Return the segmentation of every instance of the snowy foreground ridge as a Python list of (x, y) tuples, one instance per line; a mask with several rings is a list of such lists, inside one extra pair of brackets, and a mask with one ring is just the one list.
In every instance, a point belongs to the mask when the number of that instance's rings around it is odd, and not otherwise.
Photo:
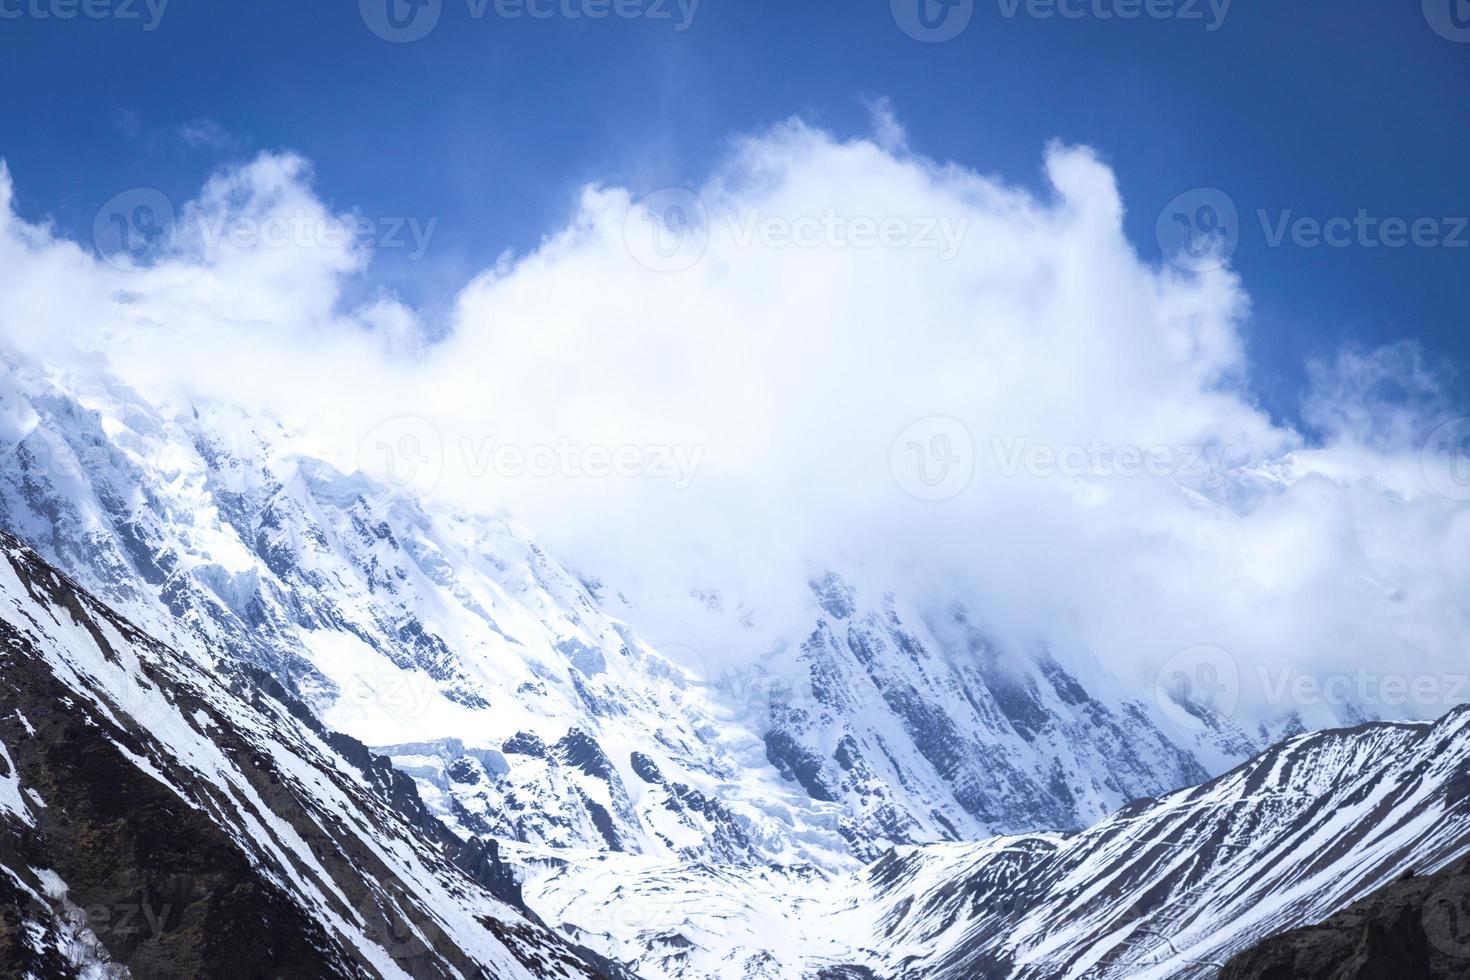
[[(1377, 723), (1286, 738), (1302, 719), (1247, 730), (1201, 710), (1189, 731), (1170, 726), (1153, 700), (1062, 652), (1007, 650), (959, 603), (937, 616), (851, 570), (813, 569), (800, 618), (778, 625), (786, 640), (740, 666), (719, 668), (645, 638), (646, 599), (571, 573), (509, 520), (444, 512), (303, 453), (282, 426), (218, 405), (163, 411), (111, 379), (0, 364), (0, 518), (8, 560), (0, 564), (0, 975), (549, 977), (754, 978), (1211, 977), (1231, 955), (1276, 932), (1320, 919), (1407, 872), (1430, 873), (1470, 849), (1470, 716), (1459, 709), (1432, 725)], [(738, 638), (747, 614), (701, 594), (699, 606)]]

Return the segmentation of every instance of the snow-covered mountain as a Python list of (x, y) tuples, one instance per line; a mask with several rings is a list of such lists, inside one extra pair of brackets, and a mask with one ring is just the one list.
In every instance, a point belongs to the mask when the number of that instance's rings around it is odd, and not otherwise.
[(425, 810), (410, 781), (354, 741), (327, 730), (265, 673), (241, 664), (218, 673), (145, 636), (7, 535), (0, 536), (0, 912), (0, 975), (19, 977), (412, 977), (589, 978), (619, 975), (558, 938), (527, 911), (495, 848), (455, 838)]
[[(748, 655), (705, 660), (649, 640), (659, 598), (626, 592), (566, 568), (509, 518), (449, 511), (330, 464), (280, 423), (219, 404), (154, 405), (94, 364), (62, 371), (8, 360), (0, 371), (0, 523), (38, 555), (8, 544), (15, 581), (1, 581), (16, 679), (0, 700), (0, 805), (11, 901), (36, 904), (26, 922), (0, 933), (0, 952), (40, 974), (94, 952), (150, 969), (154, 957), (210, 953), (198, 929), (157, 944), (82, 933), (76, 911), (89, 888), (148, 887), (207, 924), (233, 912), (142, 874), (101, 886), (32, 834), (59, 793), (84, 793), (90, 776), (45, 754), (51, 737), (97, 743), (102, 777), (146, 803), (185, 800), (202, 848), (234, 861), (229, 895), (285, 910), (295, 953), (261, 938), (262, 956), (307, 957), (321, 975), (582, 975), (626, 969), (646, 980), (1194, 976), (1268, 934), (1319, 919), (1409, 868), (1431, 869), (1467, 849), (1467, 716), (1458, 711), (1434, 727), (1386, 724), (1296, 737), (1224, 775), (1301, 720), (1247, 731), (1192, 701), (1174, 706), (1197, 723), (1180, 729), (1155, 700), (1071, 651), (1006, 646), (963, 601), (908, 596), (855, 567), (815, 566), (788, 619), (755, 631), (752, 611), (696, 589), (681, 597)], [(43, 560), (64, 571), (114, 613), (49, 571)], [(127, 825), (141, 841), (157, 826)]]
[(887, 589), (855, 586), (835, 570), (816, 572), (779, 649), (755, 649), (746, 662), (714, 667), (665, 655), (634, 629), (642, 600), (581, 580), (509, 519), (443, 511), (303, 452), (301, 441), (277, 423), (219, 405), (154, 406), (95, 366), (63, 372), (11, 362), (0, 377), (0, 522), (152, 634), (201, 657), (226, 656), (268, 669), (337, 729), (385, 750), (418, 778), (429, 804), (458, 832), (523, 842), (725, 862), (815, 863), (836, 870), (874, 857), (890, 846), (1044, 828), (1081, 829), (1131, 799), (1199, 781), (1224, 758), (1233, 765), (1260, 746), (1223, 723), (1209, 749), (1164, 731), (1156, 706), (1133, 691), (1087, 687), (1051, 653), (1011, 651), (991, 641), (962, 605), (936, 623)]
[(1470, 708), (1459, 708), (1434, 725), (1376, 724), (1295, 737), (1216, 780), (1162, 797), (1137, 801), (1082, 833), (1001, 837), (982, 842), (896, 848), (858, 873), (835, 877), (811, 867), (694, 869), (615, 854), (570, 863), (530, 884), (527, 897), (552, 923), (650, 978), (882, 977), (897, 980), (972, 980), (976, 978), (1190, 978), (1214, 976), (1232, 955), (1282, 930), (1314, 922), (1410, 872), (1431, 874), (1470, 850)]

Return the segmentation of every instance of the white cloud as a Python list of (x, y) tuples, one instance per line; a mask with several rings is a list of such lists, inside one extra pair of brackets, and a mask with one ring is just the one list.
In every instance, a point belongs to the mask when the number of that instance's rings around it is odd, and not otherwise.
[[(675, 225), (650, 253), (648, 216), (622, 187), (587, 187), (575, 218), (527, 256), (507, 257), (463, 287), (445, 337), (427, 344), (412, 311), (382, 296), (358, 311), (339, 310), (341, 282), (365, 267), (356, 243), (207, 244), (198, 233), (221, 221), (299, 215), (330, 225), (301, 159), (271, 155), (219, 174), (180, 215), (184, 229), (169, 253), (141, 270), (120, 271), (10, 214), (8, 179), (0, 183), (0, 327), (14, 344), (54, 347), (58, 336), (105, 348), (124, 374), (150, 390), (185, 388), (261, 404), (302, 422), (346, 463), (377, 424), (403, 414), (432, 420), (446, 451), (438, 496), (481, 510), (507, 506), (585, 569), (656, 592), (716, 587), (753, 602), (761, 615), (798, 598), (810, 562), (838, 562), (923, 600), (964, 596), (1007, 638), (1087, 650), (1117, 672), (1141, 677), (1181, 648), (1212, 642), (1233, 651), (1246, 670), (1287, 663), (1303, 670), (1462, 671), (1470, 623), (1470, 528), (1463, 505), (1427, 483), (1419, 455), (1424, 433), (1444, 419), (1434, 379), (1409, 348), (1344, 357), (1318, 369), (1304, 417), (1324, 435), (1314, 442), (1270, 420), (1252, 401), (1241, 333), (1249, 299), (1233, 272), (1182, 273), (1143, 262), (1121, 232), (1123, 208), (1111, 171), (1088, 148), (1048, 147), (1046, 199), (909, 152), (888, 108), (876, 105), (878, 139), (844, 141), (795, 121), (745, 139), (677, 214), (658, 208)], [(957, 420), (974, 451), (970, 481), (948, 500), (919, 500), (900, 459), (941, 465), (944, 446), (931, 441), (933, 417)], [(507, 475), (505, 446), (525, 457), (543, 449), (555, 475)], [(620, 454), (633, 478), (572, 476)], [(650, 254), (687, 269), (648, 269)], [(930, 247), (945, 227), (957, 248)], [(894, 440), (915, 431), (917, 451)], [(1368, 398), (1388, 388), (1412, 397)]]
[(176, 136), (187, 146), (192, 149), (203, 149), (221, 152), (237, 149), (241, 144), (241, 140), (216, 121), (208, 118), (201, 117), (187, 121), (176, 127)]

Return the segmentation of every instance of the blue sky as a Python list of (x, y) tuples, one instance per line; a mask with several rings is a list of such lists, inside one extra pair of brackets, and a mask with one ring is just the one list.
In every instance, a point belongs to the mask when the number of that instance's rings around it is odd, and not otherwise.
[(1043, 147), (1051, 138), (1094, 145), (1115, 170), (1130, 210), (1126, 230), (1145, 256), (1158, 256), (1155, 222), (1168, 201), (1191, 188), (1220, 187), (1240, 209), (1240, 240), (1234, 259), (1256, 304), (1247, 332), (1257, 396), (1279, 416), (1293, 417), (1305, 359), (1353, 341), (1369, 346), (1413, 336), (1446, 365), (1469, 356), (1470, 247), (1270, 244), (1271, 229), (1285, 217), (1434, 219), (1436, 235), (1470, 243), (1455, 219), (1470, 214), (1470, 43), (1460, 43), (1448, 0), (1436, 32), (1434, 3), (1302, 2), (1188, 6), (1198, 17), (1104, 18), (1121, 0), (1074, 5), (1082, 17), (1035, 17), (1049, 8), (979, 0), (964, 31), (940, 44), (908, 37), (888, 2), (704, 0), (691, 12), (670, 1), (666, 16), (592, 18), (473, 16), (468, 0), (444, 0), (436, 29), (417, 43), (389, 43), (369, 30), (359, 4), (259, 0), (246, 4), (171, 3), (156, 17), (142, 1), (93, 0), (108, 17), (57, 19), (67, 0), (0, 0), (0, 77), (11, 96), (0, 105), (0, 152), (11, 164), (23, 217), (47, 218), (84, 241), (100, 203), (123, 189), (147, 185), (186, 200), (214, 167), (265, 149), (293, 149), (314, 162), (318, 192), (336, 207), (438, 220), (430, 262), (376, 262), (371, 275), (430, 310), (504, 249), (525, 250), (573, 214), (578, 187), (591, 180), (625, 184), (636, 191), (700, 181), (735, 135), (795, 115), (845, 136), (867, 131), (869, 100), (889, 97), (916, 151), (1041, 189)]

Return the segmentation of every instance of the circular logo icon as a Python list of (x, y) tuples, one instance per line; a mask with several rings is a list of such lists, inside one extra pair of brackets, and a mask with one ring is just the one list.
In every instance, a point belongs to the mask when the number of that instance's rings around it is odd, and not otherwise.
[(1426, 936), (1435, 947), (1449, 956), (1470, 959), (1470, 880), (1462, 875), (1451, 878), (1431, 892), (1422, 910), (1421, 917)]
[(1456, 501), (1470, 501), (1470, 417), (1461, 417), (1441, 425), (1428, 439), (1421, 453), (1421, 467), (1430, 486), (1441, 495)]
[(975, 7), (975, 0), (890, 0), (892, 14), (899, 27), (908, 35), (918, 41), (926, 43), (942, 43), (953, 39), (965, 31), (973, 18)]
[(941, 416), (933, 416), (916, 421), (901, 432), (891, 446), (889, 460), (891, 473), (900, 488), (917, 499), (934, 502), (950, 499), (962, 493), (970, 484), (975, 471), (975, 451), (970, 431), (959, 419)]
[(149, 263), (169, 250), (173, 240), (176, 211), (167, 196), (154, 188), (134, 188), (115, 195), (100, 208), (94, 220), (93, 237), (98, 253), (110, 263), (121, 269), (132, 270)]
[(648, 195), (633, 206), (625, 220), (624, 237), (629, 252), (641, 265), (655, 272), (680, 272), (693, 267), (704, 255), (709, 243), (709, 215), (703, 200), (693, 191), (682, 188), (667, 188)]
[(360, 13), (364, 24), (379, 38), (394, 43), (411, 43), (421, 40), (434, 30), (441, 17), (443, 0), (359, 0)]
[(360, 470), (380, 478), (395, 488), (419, 495), (427, 494), (436, 488), (443, 474), (444, 456), (442, 439), (436, 427), (426, 419), (415, 416), (400, 416), (378, 424), (360, 443), (357, 462)]
[(1431, 28), (1442, 37), (1455, 43), (1470, 43), (1470, 0), (1423, 0), (1423, 9), (1424, 15)]
[(1234, 657), (1223, 648), (1211, 645), (1199, 645), (1182, 650), (1170, 657), (1156, 674), (1154, 692), (1156, 702), (1167, 719), (1178, 728), (1187, 731), (1199, 731), (1211, 727), (1209, 718), (1232, 715), (1238, 703), (1240, 691), (1239, 669)]
[(1156, 223), (1156, 237), (1162, 253), (1172, 264), (1189, 271), (1200, 272), (1225, 266), (1239, 245), (1240, 231), (1238, 211), (1234, 202), (1225, 192), (1214, 188), (1199, 188), (1182, 193), (1169, 202), (1161, 212)]

